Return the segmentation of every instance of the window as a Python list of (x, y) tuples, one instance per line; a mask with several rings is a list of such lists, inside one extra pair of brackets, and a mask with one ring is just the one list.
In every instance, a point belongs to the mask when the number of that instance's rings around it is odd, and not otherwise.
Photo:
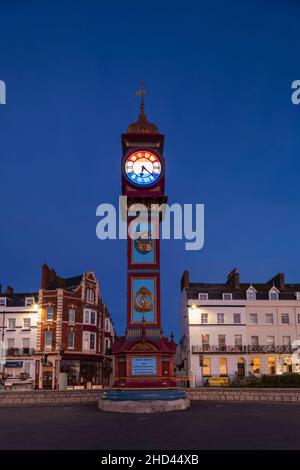
[(69, 316), (68, 320), (70, 324), (75, 324), (75, 310), (74, 308), (70, 308), (69, 311)]
[(96, 312), (92, 311), (90, 313), (90, 324), (95, 325), (96, 323)]
[(209, 335), (205, 334), (206, 335), (202, 335), (202, 341), (203, 351), (208, 351), (210, 347), (209, 342)]
[(206, 293), (199, 293), (199, 300), (208, 300), (208, 294)]
[(272, 288), (269, 292), (269, 300), (278, 300), (278, 294), (277, 290), (273, 288), (273, 290)]
[(236, 324), (240, 324), (241, 322), (241, 314), (239, 313), (234, 313), (233, 316), (233, 323)]
[(298, 312), (297, 317), (297, 321), (299, 325), (300, 323), (300, 315)]
[(281, 315), (281, 323), (284, 324), (289, 324), (289, 314), (285, 313), (284, 313), (282, 314)]
[(106, 332), (110, 332), (109, 323), (109, 319), (105, 319), (105, 330)]
[(105, 354), (109, 354), (110, 353), (111, 343), (110, 339), (109, 338), (105, 338)]
[(96, 323), (96, 311), (84, 310), (84, 323), (87, 324), (95, 325)]
[(234, 335), (234, 339), (235, 347), (239, 349), (242, 347), (242, 335)]
[(268, 357), (268, 371), (270, 375), (275, 375), (276, 371), (276, 361), (274, 357)]
[[(300, 292), (296, 292), (295, 294), (296, 298), (296, 300), (300, 300)], [(1, 303), (1, 298), (0, 301)]]
[(13, 349), (15, 345), (15, 339), (13, 338), (9, 338), (7, 341), (7, 345), (8, 349)]
[(95, 295), (93, 289), (88, 288), (87, 290), (86, 288), (86, 301), (89, 302), (94, 303), (95, 301)]
[(260, 358), (253, 358), (252, 366), (253, 368), (253, 373), (255, 374), (259, 374), (260, 372)]
[(249, 317), (250, 319), (250, 323), (255, 324), (258, 322), (258, 317), (256, 313), (250, 313)]
[(50, 348), (52, 347), (52, 331), (46, 331), (45, 334), (45, 347)]
[(34, 304), (34, 297), (26, 297), (25, 300), (25, 306), (30, 306)]
[(291, 342), (291, 337), (289, 336), (283, 336), (283, 345), (286, 346), (290, 346)]
[(25, 354), (29, 352), (30, 339), (28, 338), (24, 338), (23, 337), (22, 342), (23, 351)]
[(31, 327), (31, 318), (29, 317), (25, 317), (27, 318), (23, 318), (23, 329), (30, 329)]
[(90, 315), (90, 311), (89, 310), (85, 310), (84, 313), (84, 322), (85, 324), (89, 324)]
[(202, 363), (202, 368), (203, 376), (209, 376), (211, 375), (211, 371), (210, 358), (203, 358)]
[(220, 375), (227, 375), (227, 359), (225, 358), (220, 358), (219, 361)]
[(224, 313), (218, 313), (217, 316), (217, 323), (220, 324), (224, 324), (224, 317), (225, 317)]
[(72, 349), (74, 348), (74, 344), (75, 334), (73, 331), (69, 331), (68, 334), (68, 349)]
[(259, 344), (259, 340), (258, 336), (251, 336), (251, 345), (254, 350), (256, 350), (258, 348)]
[(83, 350), (95, 350), (96, 348), (96, 335), (95, 333), (85, 332), (83, 334)]
[(209, 314), (203, 313), (201, 315), (201, 323), (204, 324), (208, 324), (208, 315)]
[(267, 313), (265, 317), (267, 325), (268, 324), (273, 324), (274, 322), (273, 313)]
[(96, 338), (96, 334), (92, 333), (90, 333), (90, 350), (95, 350)]
[(89, 332), (84, 332), (83, 335), (83, 350), (88, 350), (89, 348)]
[(0, 306), (6, 306), (6, 298), (2, 298), (4, 297), (0, 298)]
[(16, 325), (16, 320), (15, 318), (12, 318), (8, 319), (8, 329), (12, 330), (15, 329)]
[(252, 300), (256, 300), (256, 291), (252, 288), (250, 289), (248, 289), (247, 294), (247, 300), (254, 301)]
[(54, 311), (53, 307), (47, 307), (46, 310), (46, 321), (53, 321), (54, 315)]
[(226, 349), (226, 335), (222, 334), (218, 335), (218, 346), (220, 351), (225, 351)]
[(267, 336), (267, 347), (270, 349), (274, 348), (275, 344), (275, 337), (273, 336)]
[(223, 300), (232, 300), (232, 294), (230, 293), (223, 293)]

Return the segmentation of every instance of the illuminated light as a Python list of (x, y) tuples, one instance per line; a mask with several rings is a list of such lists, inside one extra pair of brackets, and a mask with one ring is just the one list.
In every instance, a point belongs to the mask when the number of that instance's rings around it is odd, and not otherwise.
[(154, 158), (151, 154), (148, 158), (153, 162), (156, 160), (155, 157)]
[(33, 309), (36, 311), (40, 310), (39, 309), (39, 305), (35, 303), (33, 306)]
[(191, 308), (194, 310), (198, 307), (197, 306), (196, 304), (192, 304)]

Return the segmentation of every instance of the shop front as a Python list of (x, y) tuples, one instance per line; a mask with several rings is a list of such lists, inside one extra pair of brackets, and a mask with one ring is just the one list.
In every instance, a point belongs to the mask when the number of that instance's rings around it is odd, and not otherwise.
[(99, 388), (102, 384), (102, 362), (98, 360), (80, 359), (64, 359), (60, 361), (60, 372), (67, 374), (67, 386), (73, 388)]

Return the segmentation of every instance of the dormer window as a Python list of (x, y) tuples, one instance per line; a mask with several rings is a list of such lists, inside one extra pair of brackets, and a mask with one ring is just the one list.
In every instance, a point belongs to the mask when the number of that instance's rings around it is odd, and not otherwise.
[(273, 300), (274, 301), (278, 300), (279, 296), (279, 292), (274, 286), (271, 290), (270, 288), (269, 295), (269, 300)]
[(247, 300), (254, 301), (252, 300), (256, 300), (256, 292), (257, 292), (253, 287), (249, 287), (247, 291)]
[(232, 300), (232, 293), (223, 293), (223, 300)]
[(208, 294), (206, 293), (200, 293), (198, 294), (199, 300), (208, 300)]
[(0, 296), (0, 307), (4, 306), (5, 308), (6, 304), (6, 298), (4, 297), (1, 298)]
[(32, 306), (34, 303), (34, 297), (26, 297), (25, 300), (25, 306)]
[(95, 295), (93, 290), (89, 288), (87, 289), (86, 290), (86, 301), (92, 303), (96, 302), (95, 301)]

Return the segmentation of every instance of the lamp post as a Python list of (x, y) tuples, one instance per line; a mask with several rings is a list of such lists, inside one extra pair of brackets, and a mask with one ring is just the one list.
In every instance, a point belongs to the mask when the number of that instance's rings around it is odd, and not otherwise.
[(1, 345), (1, 349), (0, 353), (1, 355), (0, 357), (1, 361), (3, 360), (2, 368), (3, 378), (5, 374), (5, 318), (6, 310), (3, 310), (2, 315), (2, 326)]

